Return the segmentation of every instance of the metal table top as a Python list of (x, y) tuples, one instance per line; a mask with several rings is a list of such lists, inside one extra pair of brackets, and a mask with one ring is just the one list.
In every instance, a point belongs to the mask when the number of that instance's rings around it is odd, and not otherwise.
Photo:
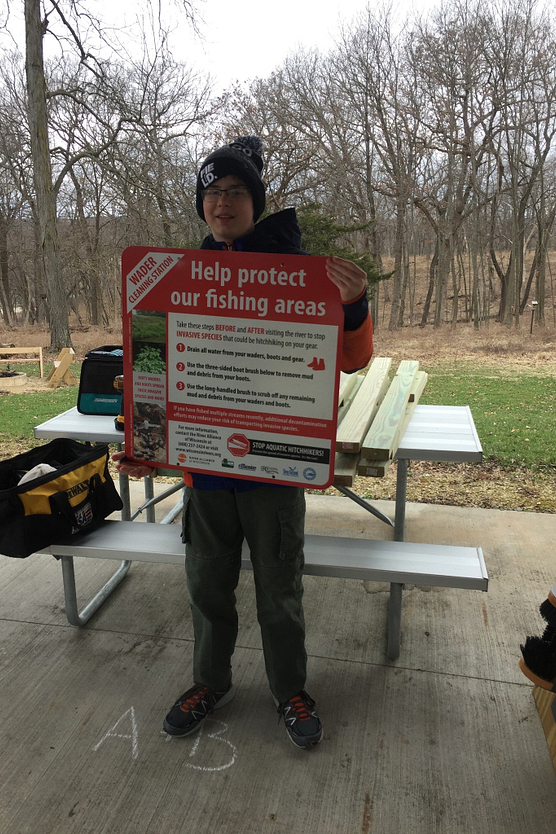
[[(480, 462), (482, 458), (482, 448), (475, 427), (472, 415), (468, 406), (417, 405), (408, 427), (401, 441), (395, 458), (409, 460), (459, 462)], [(36, 438), (52, 439), (61, 437), (92, 442), (123, 443), (124, 439), (123, 433), (116, 430), (113, 416), (82, 414), (74, 407), (35, 427), (34, 434)]]
[(107, 415), (86, 415), (79, 412), (76, 406), (34, 427), (34, 437), (40, 439), (48, 439), (65, 438), (84, 441), (110, 443), (124, 443), (124, 433), (115, 429), (114, 417)]

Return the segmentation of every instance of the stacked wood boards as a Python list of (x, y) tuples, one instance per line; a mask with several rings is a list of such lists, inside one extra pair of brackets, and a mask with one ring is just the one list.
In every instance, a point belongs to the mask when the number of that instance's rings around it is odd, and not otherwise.
[(360, 452), (363, 441), (371, 424), (388, 389), (389, 383), (388, 373), (391, 365), (391, 358), (375, 358), (357, 389), (347, 413), (337, 429), (336, 444), (337, 451), (350, 452)]
[[(357, 474), (375, 477), (383, 477), (391, 464), (397, 452), (401, 440), (406, 430), (412, 415), (427, 382), (427, 374), (418, 370), (418, 364), (412, 377), (408, 391), (405, 387), (407, 379), (402, 382), (396, 382), (397, 376), (390, 387), (396, 386), (390, 402), (385, 399), (364, 441), (360, 460), (357, 466)], [(392, 412), (388, 409), (392, 405)]]
[(340, 388), (340, 402), (334, 484), (338, 486), (351, 486), (356, 474), (377, 477), (385, 475), (395, 456), (402, 438), (427, 381), (427, 374), (419, 370), (419, 362), (404, 359), (399, 365), (392, 382), (387, 375), (392, 363), (389, 358), (376, 358), (361, 381), (349, 382), (343, 379)]

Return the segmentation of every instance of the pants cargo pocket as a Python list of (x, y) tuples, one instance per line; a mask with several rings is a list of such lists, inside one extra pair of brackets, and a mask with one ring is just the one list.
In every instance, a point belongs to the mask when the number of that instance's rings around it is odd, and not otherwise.
[(280, 531), (279, 559), (290, 562), (298, 560), (303, 557), (304, 531), (305, 503), (303, 499), (303, 502), (293, 506), (278, 509), (278, 516)]

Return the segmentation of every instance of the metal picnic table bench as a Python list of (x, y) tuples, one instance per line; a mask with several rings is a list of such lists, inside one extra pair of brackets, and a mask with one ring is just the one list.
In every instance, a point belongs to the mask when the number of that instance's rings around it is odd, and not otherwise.
[[(404, 583), (442, 586), (487, 591), (488, 576), (481, 548), (446, 545), (420, 544), (405, 541), (405, 517), (408, 469), (411, 461), (480, 462), (482, 458), (482, 450), (468, 406), (417, 405), (396, 453), (397, 471), (395, 516), (393, 521), (344, 485), (336, 485), (341, 492), (394, 529), (394, 541), (374, 540), (308, 535), (305, 541), (305, 574), (390, 582), (387, 656), (396, 660), (400, 651), (402, 594)], [(133, 561), (184, 564), (184, 551), (179, 526), (170, 524), (181, 509), (181, 503), (159, 524), (136, 524), (131, 519), (128, 479), (120, 476), (120, 491), (123, 502), (122, 521), (108, 521), (92, 532), (78, 535), (65, 542), (51, 545), (42, 552), (61, 558), (67, 618), (72, 625), (83, 626), (126, 575)], [(112, 417), (82, 415), (74, 407), (36, 427), (34, 437), (51, 439), (62, 437), (93, 442), (122, 443), (122, 434), (116, 431)], [(77, 556), (121, 560), (118, 569), (93, 599), (79, 613), (73, 559)], [(154, 504), (183, 487), (178, 483), (154, 498), (151, 478), (146, 478), (145, 485), (146, 500), (135, 515), (145, 508), (148, 522), (154, 522)], [(250, 568), (248, 548), (244, 542), (241, 567)]]

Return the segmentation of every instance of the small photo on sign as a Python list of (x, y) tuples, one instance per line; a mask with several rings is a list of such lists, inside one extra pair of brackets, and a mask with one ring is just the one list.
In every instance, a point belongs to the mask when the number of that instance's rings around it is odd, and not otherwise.
[(153, 374), (166, 374), (166, 316), (164, 312), (154, 311), (134, 310), (132, 316), (132, 334), (133, 368), (134, 372)]
[(134, 458), (160, 463), (166, 460), (166, 409), (154, 403), (134, 402)]

